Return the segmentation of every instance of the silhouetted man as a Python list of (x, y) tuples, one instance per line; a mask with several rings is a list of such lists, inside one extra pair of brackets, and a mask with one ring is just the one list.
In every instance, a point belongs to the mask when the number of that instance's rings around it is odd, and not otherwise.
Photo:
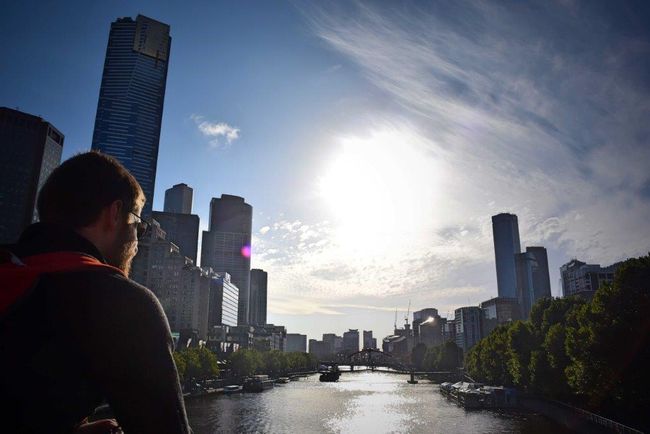
[[(147, 225), (139, 216), (145, 200), (142, 190), (133, 176), (117, 160), (102, 154), (91, 152), (73, 157), (54, 170), (42, 188), (37, 203), (40, 222), (28, 227), (15, 245), (5, 247), (0, 265), (0, 391), (4, 402), (0, 409), (0, 431), (27, 433), (113, 432), (119, 426), (127, 433), (188, 433), (189, 429), (176, 369), (172, 356), (172, 341), (167, 320), (157, 299), (148, 289), (128, 279), (131, 261), (137, 252), (138, 234), (143, 235)], [(103, 400), (108, 400), (117, 420), (106, 420), (90, 424), (85, 420)]]

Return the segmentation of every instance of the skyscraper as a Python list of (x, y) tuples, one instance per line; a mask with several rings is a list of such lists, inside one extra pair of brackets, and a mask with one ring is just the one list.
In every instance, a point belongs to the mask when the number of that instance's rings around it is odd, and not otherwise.
[(210, 267), (215, 270), (228, 272), (231, 276), (231, 280), (239, 289), (239, 304), (238, 323), (242, 325), (249, 323), (250, 277), (251, 245), (252, 215), (252, 207), (241, 197), (223, 194), (220, 198), (212, 198), (210, 205), (209, 230), (202, 233), (201, 267)]
[(531, 308), (539, 299), (551, 297), (550, 281), (546, 249), (543, 247), (527, 247), (526, 252), (520, 253), (515, 255), (515, 259), (517, 279), (517, 296), (521, 311), (524, 319), (528, 318)]
[(15, 243), (22, 231), (36, 219), (35, 205), (38, 192), (49, 175), (60, 163), (64, 139), (64, 135), (52, 125), (39, 117), (4, 107), (0, 107), (0, 172), (0, 244)]
[(92, 149), (101, 151), (116, 158), (133, 174), (140, 184), (147, 198), (143, 214), (150, 215), (152, 210), (160, 134), (171, 41), (170, 26), (138, 14), (135, 20), (129, 17), (118, 19), (111, 24), (95, 122), (92, 144)]
[(265, 325), (267, 321), (267, 295), (268, 273), (260, 269), (252, 269), (250, 273), (250, 290), (249, 313), (249, 323), (252, 325)]
[(193, 189), (184, 183), (180, 183), (165, 191), (164, 212), (186, 214), (191, 214), (192, 210), (193, 193)]
[(503, 213), (492, 217), (493, 234), (495, 254), (498, 292), (498, 297), (517, 298), (517, 279), (515, 263), (515, 255), (521, 252), (517, 216), (513, 214)]

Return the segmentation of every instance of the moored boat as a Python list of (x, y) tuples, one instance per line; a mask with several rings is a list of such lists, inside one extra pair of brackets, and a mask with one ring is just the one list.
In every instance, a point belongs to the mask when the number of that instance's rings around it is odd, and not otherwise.
[(248, 392), (261, 392), (264, 390), (272, 388), (274, 385), (274, 380), (269, 379), (268, 375), (255, 375), (255, 376), (248, 378), (244, 382), (243, 387), (243, 391)]

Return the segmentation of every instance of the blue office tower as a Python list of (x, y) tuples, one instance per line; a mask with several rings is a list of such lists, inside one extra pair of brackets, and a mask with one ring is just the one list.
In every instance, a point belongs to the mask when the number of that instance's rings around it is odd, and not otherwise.
[(154, 191), (161, 124), (171, 41), (169, 25), (138, 15), (135, 20), (129, 17), (116, 19), (111, 25), (101, 85), (92, 143), (92, 148), (117, 158), (135, 177), (142, 187), (147, 199), (143, 215), (151, 215)]

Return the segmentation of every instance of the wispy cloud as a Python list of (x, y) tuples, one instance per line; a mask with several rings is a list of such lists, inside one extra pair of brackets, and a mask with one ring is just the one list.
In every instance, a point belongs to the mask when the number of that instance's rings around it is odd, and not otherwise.
[(189, 117), (196, 123), (198, 129), (202, 135), (210, 139), (209, 142), (210, 146), (214, 148), (227, 148), (236, 140), (240, 137), (240, 129), (232, 126), (224, 122), (213, 122), (204, 120), (204, 116), (193, 114)]

